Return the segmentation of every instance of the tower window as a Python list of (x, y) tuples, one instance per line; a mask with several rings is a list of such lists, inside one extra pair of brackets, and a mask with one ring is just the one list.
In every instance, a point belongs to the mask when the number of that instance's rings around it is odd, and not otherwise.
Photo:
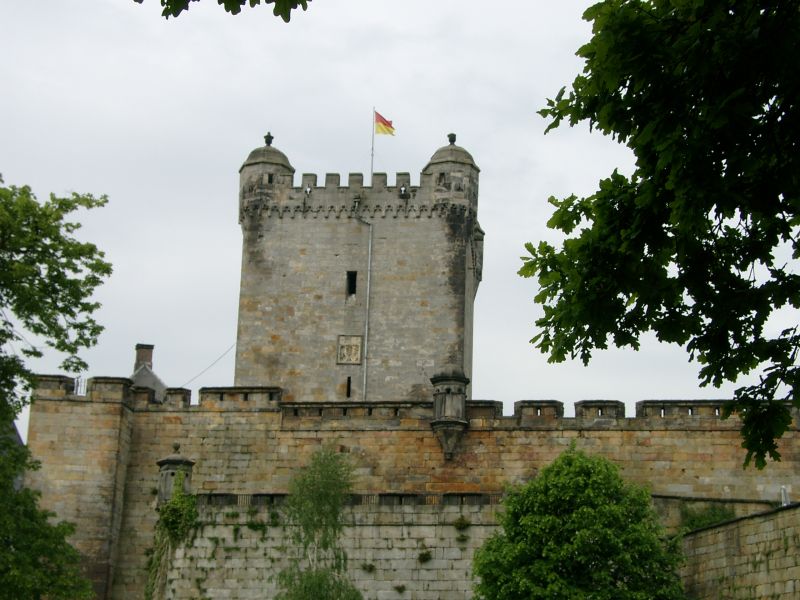
[(269, 184), (273, 184), (274, 182), (274, 175), (270, 173), (269, 175), (268, 173), (268, 178), (267, 183)]
[(346, 382), (346, 397), (349, 398), (351, 397), (351, 378), (352, 377), (348, 376)]
[(347, 295), (351, 296), (356, 294), (357, 284), (357, 271), (347, 271)]

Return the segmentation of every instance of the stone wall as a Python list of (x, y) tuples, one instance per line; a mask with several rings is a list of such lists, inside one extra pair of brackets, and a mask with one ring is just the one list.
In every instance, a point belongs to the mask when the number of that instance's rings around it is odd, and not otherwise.
[(73, 380), (66, 377), (40, 377), (36, 395), (38, 400), (31, 410), (35, 417), (35, 425), (29, 428), (28, 445), (34, 457), (41, 461), (41, 469), (26, 472), (26, 484), (42, 493), (41, 506), (55, 513), (59, 519), (76, 524), (76, 533), (70, 541), (85, 558), (85, 563), (98, 598), (106, 598), (110, 592), (112, 574), (118, 563), (118, 543), (124, 508), (123, 500), (127, 478), (127, 467), (130, 462), (131, 430), (130, 382), (126, 379), (94, 378), (85, 396), (72, 395)]
[[(575, 418), (564, 418), (560, 402), (521, 401), (515, 405), (515, 415), (503, 416), (499, 402), (479, 401), (467, 402), (468, 430), (448, 461), (431, 429), (431, 402), (370, 402), (285, 403), (278, 388), (218, 388), (201, 390), (199, 404), (190, 404), (188, 390), (170, 389), (163, 404), (153, 403), (150, 390), (132, 388), (126, 379), (90, 379), (87, 396), (73, 396), (67, 378), (42, 378), (32, 409), (29, 443), (33, 453), (45, 466), (30, 482), (43, 491), (43, 504), (79, 526), (75, 541), (96, 569), (113, 568), (113, 592), (100, 598), (133, 598), (141, 595), (144, 585), (148, 549), (152, 547), (158, 477), (156, 461), (172, 453), (172, 444), (179, 441), (183, 455), (196, 461), (191, 484), (197, 493), (234, 495), (285, 494), (292, 474), (307, 463), (313, 451), (326, 444), (348, 454), (356, 470), (355, 492), (360, 495), (431, 496), (466, 499), (476, 495), (499, 495), (507, 484), (526, 482), (574, 442), (580, 450), (605, 456), (619, 465), (625, 478), (649, 486), (654, 495), (671, 498), (720, 499), (735, 503), (741, 510), (779, 499), (781, 485), (794, 494), (800, 489), (798, 432), (794, 428), (781, 441), (782, 462), (771, 464), (763, 471), (743, 468), (737, 419), (721, 421), (717, 414), (720, 402), (640, 402), (635, 418), (625, 418), (621, 403), (595, 401), (578, 403)], [(471, 553), (478, 536), (464, 546)]]
[(695, 600), (717, 600), (721, 598), (733, 600), (793, 600), (800, 597), (800, 504), (794, 504), (768, 512), (741, 518), (715, 527), (699, 530), (686, 535), (683, 543), (686, 561), (681, 573), (688, 593)]
[[(266, 214), (245, 230), (237, 344), (236, 385), (254, 385), (265, 382), (282, 387), (286, 401), (332, 401), (363, 400), (366, 361), (368, 397), (373, 400), (431, 400), (429, 379), (450, 364), (469, 371), (471, 344), (465, 348), (465, 338), (472, 335), (465, 328), (465, 303), (472, 304), (475, 289), (465, 290), (467, 249), (475, 218), (463, 210), (444, 205), (420, 218), (408, 213), (379, 215), (368, 223), (349, 213), (340, 218), (305, 215), (281, 218)], [(356, 350), (341, 357), (342, 336), (346, 336)], [(348, 272), (354, 277), (354, 294), (348, 294)], [(452, 275), (452, 285), (441, 284)], [(367, 311), (370, 317), (368, 335), (366, 325)]]
[[(472, 558), (475, 550), (495, 528), (494, 510), (498, 507), (492, 504), (460, 504), (434, 496), (419, 497), (363, 496), (345, 512), (346, 527), (341, 541), (348, 555), (348, 577), (364, 595), (365, 600), (402, 600), (411, 598), (421, 600), (460, 600), (471, 597), (472, 579)], [(287, 565), (288, 533), (281, 509), (259, 497), (236, 496), (229, 498), (200, 496), (202, 525), (196, 536), (176, 553), (167, 577), (165, 599), (177, 600), (236, 598), (241, 600), (274, 597), (276, 586), (274, 576)], [(461, 526), (454, 525), (461, 518)]]

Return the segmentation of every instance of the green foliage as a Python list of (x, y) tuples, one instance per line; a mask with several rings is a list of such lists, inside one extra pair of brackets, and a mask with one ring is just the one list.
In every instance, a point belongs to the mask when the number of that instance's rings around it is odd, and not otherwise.
[(346, 578), (342, 573), (325, 567), (301, 569), (295, 565), (279, 573), (278, 582), (282, 590), (276, 598), (280, 600), (362, 600), (362, 595)]
[(54, 600), (81, 600), (95, 598), (90, 583), (82, 574), (80, 566), (80, 555), (66, 540), (75, 530), (71, 524), (63, 522), (53, 524), (50, 520), (55, 515), (38, 507), (38, 494), (26, 488), (17, 489), (14, 483), (22, 474), (25, 468), (35, 467), (29, 460), (27, 450), (11, 441), (11, 436), (7, 433), (0, 436), (0, 543), (0, 596), (20, 600), (35, 600), (45, 597)]
[(174, 478), (172, 497), (158, 508), (159, 518), (156, 527), (157, 531), (163, 531), (173, 543), (179, 543), (185, 540), (193, 528), (197, 526), (198, 516), (196, 497), (190, 494), (185, 494), (184, 487), (185, 474), (179, 471)]
[(34, 377), (23, 362), (26, 357), (41, 357), (42, 349), (27, 341), (20, 328), (38, 336), (44, 344), (67, 355), (61, 367), (74, 372), (86, 366), (78, 356), (79, 351), (96, 343), (101, 328), (91, 316), (99, 305), (90, 299), (95, 289), (112, 270), (101, 252), (92, 244), (81, 242), (72, 236), (81, 226), (69, 219), (77, 209), (102, 206), (107, 199), (75, 194), (68, 197), (51, 196), (47, 202), (39, 203), (29, 187), (4, 186), (0, 176), (0, 587), (7, 596), (24, 600), (45, 597), (54, 599), (92, 597), (90, 584), (81, 574), (78, 554), (65, 540), (74, 531), (70, 524), (49, 522), (54, 515), (38, 508), (38, 494), (17, 485), (26, 470), (36, 467), (26, 447), (16, 444), (12, 423), (26, 402)]
[(295, 544), (289, 567), (278, 573), (277, 580), (280, 591), (276, 598), (280, 600), (361, 600), (361, 593), (346, 579), (346, 555), (338, 542), (344, 526), (343, 510), (349, 500), (353, 482), (352, 467), (345, 456), (325, 447), (314, 453), (309, 465), (291, 479), (285, 512), (290, 524), (291, 535)]
[[(291, 11), (295, 9), (299, 6), (305, 11), (310, 0), (263, 0), (263, 4), (274, 4), (273, 10), (273, 14), (282, 18), (285, 22), (289, 23), (291, 16)], [(161, 0), (162, 11), (162, 15), (166, 18), (179, 16), (182, 12), (188, 10), (190, 2), (199, 0)], [(247, 5), (254, 7), (262, 4), (262, 0), (217, 0), (217, 3), (223, 7), (225, 11), (233, 15), (239, 14), (243, 6)], [(144, 0), (133, 0), (141, 4)]]
[(185, 494), (184, 487), (185, 474), (179, 471), (174, 478), (171, 498), (158, 507), (159, 517), (155, 527), (155, 536), (153, 552), (149, 556), (147, 568), (147, 579), (145, 587), (145, 600), (152, 600), (160, 596), (166, 582), (166, 573), (169, 567), (175, 548), (188, 539), (189, 535), (198, 523), (198, 513), (195, 495)]
[(371, 573), (375, 572), (376, 568), (374, 564), (372, 563), (362, 563), (361, 568), (367, 573)]
[(462, 514), (453, 522), (453, 526), (459, 531), (461, 532), (467, 529), (471, 526), (471, 522)]
[(41, 357), (42, 349), (29, 342), (17, 328), (21, 327), (40, 338), (48, 346), (67, 355), (61, 367), (74, 373), (86, 367), (86, 363), (77, 355), (79, 351), (95, 344), (102, 328), (91, 315), (100, 305), (91, 299), (94, 291), (111, 272), (111, 265), (103, 260), (103, 253), (92, 244), (79, 241), (73, 235), (81, 226), (68, 218), (80, 208), (90, 209), (104, 205), (108, 199), (73, 193), (69, 198), (52, 195), (48, 201), (40, 204), (29, 187), (4, 186), (0, 176), (0, 349), (0, 419), (10, 423), (24, 405), (25, 397), (17, 389), (30, 390), (32, 375), (24, 365), (24, 357)]
[(477, 598), (497, 600), (574, 600), (588, 598), (595, 600), (675, 600), (684, 598), (680, 582), (675, 572), (681, 558), (675, 542), (665, 543), (646, 490), (623, 482), (616, 466), (606, 459), (588, 456), (572, 448), (564, 453), (525, 486), (509, 490), (504, 500), (504, 512), (498, 517), (501, 530), (488, 539), (475, 555), (474, 572), (481, 579), (475, 589)]
[(261, 533), (262, 540), (266, 535), (268, 528), (268, 524), (263, 521), (250, 518), (246, 523), (246, 527), (252, 531)]
[(418, 561), (420, 564), (424, 564), (432, 560), (432, 553), (427, 549), (421, 551), (418, 555)]
[(694, 509), (684, 504), (681, 507), (681, 527), (690, 531), (714, 525), (734, 519), (736, 515), (734, 510), (731, 506), (723, 504), (712, 504), (702, 508)]
[(768, 457), (779, 460), (776, 442), (792, 423), (787, 403), (800, 407), (800, 368), (796, 365), (800, 335), (795, 325), (775, 327), (777, 310), (785, 315), (800, 307), (800, 276), (796, 268), (800, 250), (800, 153), (797, 148), (800, 137), (800, 73), (796, 59), (800, 26), (800, 0), (705, 2), (701, 0), (606, 0), (587, 9), (583, 18), (593, 23), (593, 37), (577, 51), (586, 64), (567, 95), (563, 88), (539, 113), (550, 120), (548, 131), (566, 120), (571, 125), (584, 121), (632, 149), (637, 160), (630, 178), (615, 171), (588, 197), (549, 198), (555, 210), (547, 225), (568, 236), (559, 250), (548, 243), (529, 244), (520, 275), (537, 278), (541, 288), (535, 299), (545, 310), (532, 341), (554, 362), (577, 357), (588, 363), (593, 351), (609, 344), (638, 348), (640, 335), (651, 330), (660, 341), (685, 345), (691, 359), (698, 360), (700, 383), (717, 386), (755, 370), (760, 383), (739, 388), (725, 413), (740, 415), (747, 465), (752, 458), (760, 469)]

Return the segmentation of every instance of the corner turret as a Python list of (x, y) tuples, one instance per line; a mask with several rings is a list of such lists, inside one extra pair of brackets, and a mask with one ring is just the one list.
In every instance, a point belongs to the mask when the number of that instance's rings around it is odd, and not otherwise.
[(255, 149), (250, 153), (240, 169), (239, 222), (242, 223), (246, 212), (262, 204), (285, 201), (293, 182), (294, 169), (285, 154), (272, 146), (273, 136), (269, 132), (264, 136), (265, 145)]
[(478, 188), (478, 175), (480, 171), (470, 153), (463, 148), (455, 144), (457, 134), (449, 133), (448, 138), (449, 144), (438, 149), (433, 155), (422, 171), (422, 186), (429, 185), (433, 187), (437, 202), (446, 199), (467, 205), (473, 210), (477, 210)]

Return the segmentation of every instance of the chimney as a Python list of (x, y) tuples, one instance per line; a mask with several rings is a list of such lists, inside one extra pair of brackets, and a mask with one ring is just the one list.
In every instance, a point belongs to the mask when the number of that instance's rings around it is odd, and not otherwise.
[(153, 353), (154, 345), (150, 344), (143, 344), (139, 343), (135, 347), (136, 354), (133, 372), (135, 373), (142, 366), (146, 366), (152, 370), (153, 364)]

